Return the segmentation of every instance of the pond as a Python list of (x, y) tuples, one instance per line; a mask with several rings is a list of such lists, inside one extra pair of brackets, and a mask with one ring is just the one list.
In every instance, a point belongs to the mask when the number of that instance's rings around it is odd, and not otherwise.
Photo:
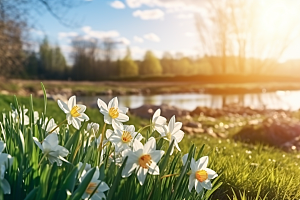
[[(278, 91), (274, 92), (270, 92), (255, 94), (222, 95), (208, 94), (185, 93), (183, 94), (169, 94), (149, 95), (145, 96), (141, 95), (132, 95), (118, 96), (119, 101), (119, 105), (131, 108), (136, 108), (141, 106), (145, 104), (150, 104), (157, 105), (166, 104), (175, 106), (182, 109), (191, 110), (195, 109), (198, 106), (204, 106), (212, 108), (222, 108), (223, 105), (226, 104), (236, 103), (242, 106), (248, 106), (255, 109), (261, 109), (265, 108), (270, 109), (298, 110), (300, 107), (300, 91)], [(106, 102), (113, 98), (112, 96), (96, 96), (94, 97), (77, 97), (78, 101), (80, 101), (86, 105), (96, 106), (95, 102), (99, 98)]]

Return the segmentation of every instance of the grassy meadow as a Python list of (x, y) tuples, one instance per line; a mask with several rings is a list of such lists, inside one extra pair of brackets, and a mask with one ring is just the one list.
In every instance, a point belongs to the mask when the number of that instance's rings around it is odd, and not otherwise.
[[(209, 167), (218, 173), (220, 177), (215, 181), (223, 183), (212, 195), (211, 199), (274, 199), (278, 200), (287, 199), (300, 199), (300, 152), (292, 152), (288, 153), (281, 150), (259, 144), (253, 145), (237, 142), (232, 139), (223, 139), (215, 138), (201, 134), (202, 135), (185, 135), (183, 141), (179, 143), (183, 155), (188, 152), (191, 144), (195, 144), (198, 150), (204, 145), (204, 149), (201, 155), (209, 155)], [(53, 117), (58, 122), (65, 120), (65, 115), (58, 106), (56, 102), (48, 101), (47, 106), (47, 117)], [(100, 124), (100, 131), (103, 125), (103, 115), (99, 113), (98, 109), (87, 108), (86, 113), (93, 121)], [(0, 95), (0, 111), (10, 110), (10, 103), (13, 102), (13, 96), (7, 95)], [(124, 124), (131, 124), (135, 125), (137, 129), (147, 124), (149, 120), (144, 120), (134, 116), (130, 116), (130, 121)], [(33, 98), (33, 105), (35, 111), (43, 112), (43, 99)], [(29, 108), (30, 102), (29, 97), (18, 97), (19, 105), (25, 105), (26, 108)], [(213, 180), (213, 184), (216, 184)]]

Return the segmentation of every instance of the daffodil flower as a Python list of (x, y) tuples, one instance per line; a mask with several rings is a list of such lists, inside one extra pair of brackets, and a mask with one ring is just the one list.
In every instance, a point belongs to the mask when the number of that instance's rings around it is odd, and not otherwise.
[(13, 110), (11, 115), (15, 123), (22, 123), (23, 121), (23, 115), (24, 117), (24, 125), (28, 125), (30, 121), (29, 122), (29, 118), (26, 114), (28, 111), (29, 110), (24, 108), (23, 111), (20, 107), (19, 111), (20, 109), (20, 114), (17, 110)]
[(117, 97), (114, 97), (108, 104), (108, 105), (100, 99), (97, 100), (97, 103), (101, 113), (104, 115), (104, 122), (107, 124), (112, 124), (113, 128), (116, 129), (116, 126), (122, 124), (120, 123), (125, 122), (129, 120), (129, 118), (126, 114), (128, 110), (128, 108), (124, 107), (119, 107), (118, 105), (118, 101)]
[(127, 177), (131, 175), (134, 170), (137, 172), (137, 176), (140, 184), (143, 185), (144, 182), (146, 177), (147, 173), (154, 175), (159, 175), (159, 168), (157, 165), (157, 163), (161, 158), (165, 151), (161, 150), (156, 150), (156, 143), (155, 138), (151, 137), (149, 139), (143, 147), (142, 142), (138, 141), (133, 144), (133, 151), (128, 149), (127, 149), (122, 152), (122, 156), (124, 157), (128, 156), (128, 158), (125, 166), (122, 172), (122, 177)]
[[(44, 124), (42, 125), (42, 129), (46, 130), (47, 134), (48, 133), (54, 129), (57, 125), (52, 117), (49, 121), (48, 123), (48, 119), (46, 116)], [(59, 133), (59, 128), (60, 127), (56, 128), (56, 132)]]
[(33, 137), (34, 141), (39, 148), (41, 149), (44, 154), (45, 158), (46, 156), (52, 165), (55, 161), (59, 167), (60, 166), (62, 165), (62, 160), (65, 161), (67, 161), (62, 157), (66, 157), (69, 153), (69, 151), (65, 148), (59, 145), (58, 144), (58, 137), (56, 133), (54, 132), (53, 132), (46, 137), (42, 143), (42, 144), (39, 142), (37, 138)]
[(159, 133), (163, 133), (164, 131), (164, 129), (163, 128), (166, 123), (166, 118), (159, 115), (161, 115), (161, 111), (162, 110), (158, 109), (154, 112), (152, 119), (151, 124), (152, 122), (153, 128), (153, 129), (158, 131)]
[[(109, 189), (108, 185), (104, 182), (100, 180), (99, 181), (100, 172), (98, 168), (99, 167), (97, 167), (93, 176), (85, 191), (82, 196), (82, 199), (87, 200), (89, 199), (94, 200), (102, 200), (103, 198), (106, 199), (106, 197), (104, 193), (105, 191), (109, 190)], [(90, 170), (86, 172), (84, 170), (81, 177), (79, 180), (81, 183), (84, 179), (86, 175), (91, 169)], [(90, 196), (93, 192), (96, 189), (95, 193), (91, 196)], [(99, 184), (100, 182), (100, 186)]]
[(175, 122), (175, 116), (173, 116), (170, 120), (168, 126), (165, 125), (163, 129), (165, 131), (161, 132), (161, 136), (165, 139), (169, 141), (170, 145), (173, 140), (174, 140), (174, 144), (172, 147), (172, 151), (171, 149), (170, 155), (172, 155), (174, 150), (174, 146), (180, 151), (181, 151), (178, 145), (178, 143), (182, 140), (184, 136), (184, 132), (181, 130), (182, 124), (181, 122)]
[(4, 178), (5, 173), (6, 169), (12, 166), (13, 162), (13, 158), (9, 154), (3, 153), (2, 152), (6, 146), (4, 142), (0, 141), (0, 186), (3, 192), (3, 194), (10, 194), (11, 192), (11, 188), (8, 181)]
[(113, 134), (109, 137), (109, 141), (111, 141), (114, 145), (117, 152), (118, 152), (122, 151), (126, 149), (130, 149), (133, 145), (133, 143), (137, 141), (141, 141), (143, 139), (142, 135), (136, 132), (135, 131), (135, 127), (132, 125), (126, 125), (120, 124), (120, 126), (117, 126)]
[(92, 134), (92, 135), (96, 137), (97, 132), (98, 133), (100, 125), (98, 123), (90, 122), (92, 123), (88, 123), (87, 126), (87, 131), (86, 129), (87, 132)]
[(70, 126), (71, 123), (74, 127), (75, 128), (79, 130), (81, 126), (81, 122), (85, 120), (88, 121), (89, 119), (89, 117), (84, 113), (86, 109), (86, 105), (76, 104), (76, 96), (73, 96), (68, 100), (68, 104), (67, 104), (62, 101), (58, 100), (58, 104), (61, 109), (65, 112), (67, 121)]
[[(191, 160), (191, 164), (190, 165), (191, 169), (191, 173), (189, 179), (189, 184), (188, 188), (190, 192), (191, 192), (194, 187), (195, 187), (197, 193), (200, 193), (203, 189), (204, 188), (209, 190), (212, 189), (212, 185), (210, 181), (210, 180), (215, 178), (219, 175), (216, 172), (208, 168), (207, 169), (208, 160), (208, 156), (203, 156), (205, 157), (201, 157), (198, 161), (195, 161), (193, 157)], [(187, 156), (184, 156), (184, 160), (185, 159), (183, 162), (185, 163)]]

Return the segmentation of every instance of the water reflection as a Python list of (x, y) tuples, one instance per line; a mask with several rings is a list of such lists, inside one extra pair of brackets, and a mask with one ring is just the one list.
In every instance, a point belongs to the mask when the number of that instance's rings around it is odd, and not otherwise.
[[(140, 106), (144, 104), (150, 104), (159, 105), (164, 104), (173, 105), (180, 108), (189, 110), (193, 110), (198, 106), (204, 106), (212, 108), (222, 108), (223, 105), (228, 104), (236, 103), (242, 106), (248, 106), (252, 108), (262, 109), (264, 108), (275, 109), (296, 110), (300, 108), (300, 91), (276, 91), (278, 92), (263, 93), (259, 94), (227, 95), (196, 94), (171, 94), (149, 95), (145, 96), (139, 95), (135, 95), (119, 96), (119, 105), (131, 108), (135, 108)], [(109, 96), (98, 96), (96, 97), (78, 97), (78, 100), (88, 105), (95, 105), (97, 98), (100, 98), (106, 102), (107, 102), (113, 97)]]

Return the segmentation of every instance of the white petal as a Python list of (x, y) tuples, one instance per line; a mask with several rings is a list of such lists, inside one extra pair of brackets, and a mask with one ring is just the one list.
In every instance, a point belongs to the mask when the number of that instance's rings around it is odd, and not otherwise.
[(105, 114), (101, 112), (104, 116), (104, 122), (107, 124), (112, 124), (112, 119), (106, 111), (106, 114)]
[(184, 154), (182, 158), (183, 165), (185, 165), (188, 157), (188, 153), (186, 154)]
[(134, 152), (140, 150), (142, 150), (142, 153), (144, 148), (141, 142), (139, 141), (135, 141), (133, 145), (133, 150)]
[(170, 132), (172, 133), (175, 125), (175, 115), (173, 115), (170, 120), (168, 126)]
[(192, 173), (189, 177), (189, 183), (188, 188), (190, 192), (191, 192), (193, 188), (195, 185), (195, 174)]
[(157, 163), (152, 162), (149, 168), (148, 173), (152, 175), (159, 175), (159, 166), (158, 168)]
[(49, 161), (52, 165), (55, 161), (59, 167), (60, 166), (62, 165), (62, 161), (57, 157), (51, 156), (49, 154), (48, 159)]
[(108, 106), (108, 110), (111, 108), (118, 108), (118, 99), (119, 98), (115, 97), (109, 102)]
[(9, 184), (7, 180), (6, 179), (2, 179), (1, 181), (1, 185), (3, 192), (3, 194), (10, 194), (11, 193), (11, 189)]
[(154, 122), (155, 124), (164, 125), (166, 124), (166, 118), (162, 117), (163, 116), (158, 116), (157, 119), (156, 117)]
[(109, 190), (109, 186), (104, 182), (101, 182), (98, 188), (99, 191), (104, 192), (108, 190)]
[(156, 118), (160, 116), (161, 112), (160, 108), (159, 110), (158, 108), (154, 113), (152, 118), (152, 122), (154, 122)]
[(144, 182), (147, 174), (148, 169), (143, 169), (145, 168), (140, 167), (137, 173), (137, 175), (140, 185), (143, 185)]
[[(121, 125), (122, 123), (114, 119), (110, 120), (113, 122), (111, 123), (114, 130), (118, 130), (118, 127), (123, 126)], [(123, 131), (124, 130), (120, 131), (123, 132)]]
[(195, 158), (191, 158), (191, 162), (190, 166), (192, 171), (194, 172), (198, 170), (196, 163), (194, 159)]
[(71, 111), (69, 109), (67, 105), (67, 104), (62, 101), (58, 100), (57, 102), (59, 106), (63, 111), (63, 112), (67, 113)]
[(129, 118), (126, 114), (120, 113), (119, 114), (119, 115), (115, 120), (122, 122), (126, 122), (130, 119)]
[(172, 132), (172, 134), (174, 134), (181, 129), (182, 125), (182, 123), (180, 122), (176, 122), (174, 126), (174, 128)]
[(77, 118), (81, 121), (85, 121), (83, 120), (88, 121), (89, 119), (89, 118), (85, 113), (81, 113), (81, 115)]
[(132, 133), (136, 130), (135, 129), (134, 125), (124, 125), (124, 130), (129, 132)]
[(4, 149), (6, 145), (3, 141), (0, 141), (0, 151), (1, 153)]
[(203, 190), (203, 187), (200, 182), (196, 181), (195, 188), (196, 186), (196, 192), (199, 193)]
[(43, 151), (43, 149), (42, 145), (35, 136), (34, 138), (33, 136), (33, 139), (37, 146)]
[(203, 169), (207, 167), (208, 161), (208, 156), (203, 156), (205, 157), (202, 157), (198, 160), (196, 164), (197, 164), (197, 169)]
[(67, 113), (66, 118), (69, 125), (72, 124), (72, 117), (70, 113)]
[(97, 104), (100, 110), (102, 107), (104, 110), (108, 110), (106, 103), (100, 99), (97, 100)]
[(210, 181), (208, 180), (203, 181), (205, 182), (200, 182), (200, 184), (198, 185), (200, 185), (206, 189), (211, 190), (212, 189), (212, 185)]
[(114, 133), (111, 129), (107, 129), (106, 132), (106, 137), (109, 141), (109, 139)]
[(57, 148), (58, 152), (59, 150), (59, 155), (62, 157), (66, 157), (69, 153), (69, 152), (66, 148), (59, 145)]
[(76, 104), (76, 96), (75, 95), (71, 97), (70, 97), (68, 101), (68, 106), (69, 110), (73, 110), (72, 109)]
[(154, 137), (150, 137), (144, 146), (143, 151), (144, 154), (146, 154), (154, 150), (156, 150), (156, 141)]
[(79, 130), (81, 126), (81, 124), (80, 120), (79, 120), (76, 118), (72, 118), (72, 124), (75, 129)]
[(44, 142), (48, 142), (50, 145), (54, 147), (58, 145), (58, 137), (56, 133), (52, 133), (48, 135), (44, 140)]
[(135, 163), (129, 163), (127, 162), (123, 170), (122, 171), (122, 177), (127, 177), (131, 175), (134, 170), (135, 168), (136, 170), (137, 164)]
[(181, 150), (178, 145), (177, 141), (175, 139), (174, 144), (175, 148), (176, 147), (178, 151), (182, 151)]
[(106, 199), (106, 197), (103, 192), (95, 192), (91, 198), (90, 196), (90, 200), (99, 200)]
[(184, 132), (180, 130), (178, 131), (174, 134), (172, 134), (172, 137), (174, 137), (178, 143), (182, 140), (184, 136)]
[(120, 112), (126, 114), (128, 112), (128, 108), (126, 107), (124, 107), (120, 106), (119, 109)]
[(98, 180), (100, 175), (99, 168), (97, 167), (93, 175), (92, 180)]
[(164, 154), (165, 152), (162, 150), (154, 150), (150, 152), (149, 155), (150, 155), (152, 160), (156, 163), (159, 161)]
[(80, 113), (84, 113), (86, 109), (86, 106), (85, 105), (77, 104), (77, 105), (80, 109), (77, 111)]
[(218, 175), (216, 172), (208, 168), (206, 168), (205, 171), (207, 172), (208, 176), (209, 181), (211, 179), (212, 179), (216, 178)]

